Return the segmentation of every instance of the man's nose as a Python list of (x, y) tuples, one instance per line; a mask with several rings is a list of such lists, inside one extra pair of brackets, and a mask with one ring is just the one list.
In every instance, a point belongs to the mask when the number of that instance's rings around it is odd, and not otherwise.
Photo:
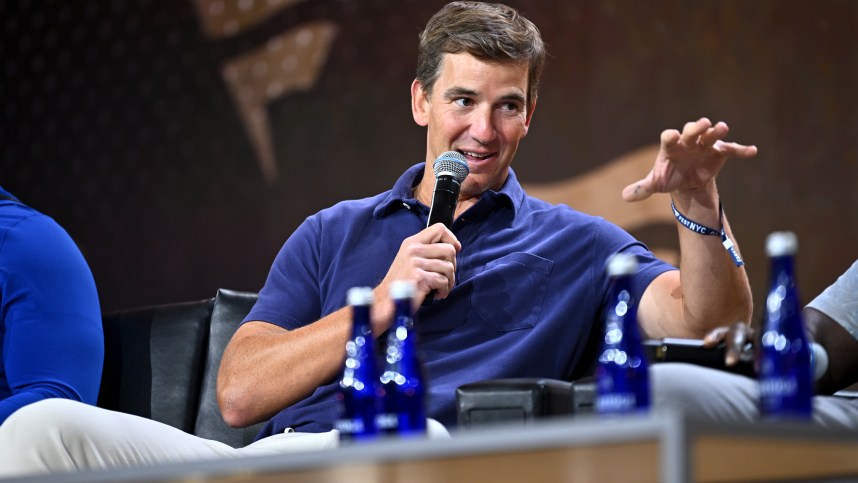
[(492, 109), (488, 108), (483, 108), (474, 110), (469, 131), (472, 138), (483, 144), (491, 143), (495, 138), (497, 133), (495, 128)]

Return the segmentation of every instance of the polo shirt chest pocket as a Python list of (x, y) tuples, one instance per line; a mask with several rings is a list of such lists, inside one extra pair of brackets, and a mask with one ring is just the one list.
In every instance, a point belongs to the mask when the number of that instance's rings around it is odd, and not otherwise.
[(486, 264), (484, 271), (475, 277), (470, 299), (470, 315), (477, 317), (490, 327), (498, 331), (507, 331), (533, 328), (538, 321), (547, 290), (554, 262), (529, 253), (518, 252), (509, 254)]

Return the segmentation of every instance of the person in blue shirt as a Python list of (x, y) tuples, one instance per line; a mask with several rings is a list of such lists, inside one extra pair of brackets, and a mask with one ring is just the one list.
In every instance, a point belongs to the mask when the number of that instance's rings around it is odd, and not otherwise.
[[(661, 134), (661, 148), (650, 175), (624, 189), (623, 198), (633, 202), (658, 191), (671, 193), (681, 225), (677, 225), (682, 256), (679, 271), (654, 257), (643, 244), (613, 224), (565, 206), (554, 206), (525, 194), (511, 167), (518, 145), (530, 129), (546, 54), (538, 28), (512, 8), (499, 4), (452, 2), (433, 15), (420, 37), (417, 75), (411, 86), (413, 120), (426, 129), (426, 145), (417, 164), (406, 170), (390, 191), (366, 199), (345, 201), (308, 218), (282, 245), (256, 304), (225, 349), (218, 377), (218, 399), (225, 422), (238, 427), (269, 420), (257, 441), (239, 450), (148, 420), (69, 403), (37, 404), (16, 418), (14, 427), (0, 434), (0, 442), (21, 438), (13, 454), (0, 455), (0, 465), (15, 465), (9, 472), (47, 471), (128, 466), (309, 449), (336, 445), (334, 383), (342, 369), (351, 323), (345, 292), (353, 286), (374, 286), (373, 333), (378, 338), (390, 327), (393, 309), (388, 287), (397, 279), (415, 282), (416, 329), (427, 375), (427, 416), (449, 427), (455, 424), (455, 389), (462, 384), (495, 377), (540, 377), (570, 379), (584, 375), (593, 367), (609, 283), (604, 270), (608, 257), (619, 250), (637, 255), (640, 268), (632, 283), (643, 333), (649, 337), (700, 337), (717, 325), (751, 316), (751, 288), (735, 247), (730, 257), (721, 243), (733, 237), (721, 210), (714, 178), (730, 156), (751, 157), (757, 148), (725, 141), (728, 125), (703, 118)], [(471, 172), (463, 181), (452, 226), (426, 226), (434, 184), (433, 160), (448, 150), (463, 154)], [(29, 437), (31, 427), (51, 427), (52, 438)]]
[[(679, 272), (654, 257), (642, 244), (611, 223), (527, 196), (510, 167), (520, 141), (527, 135), (537, 104), (537, 88), (545, 53), (537, 28), (510, 9), (482, 4), (452, 3), (431, 19), (421, 37), (416, 78), (410, 87), (414, 122), (426, 127), (427, 143), (423, 161), (407, 171), (390, 191), (368, 199), (344, 202), (309, 218), (286, 242), (276, 259), (258, 301), (226, 349), (219, 377), (219, 402), (226, 422), (240, 427), (272, 417), (261, 436), (292, 430), (316, 432), (329, 430), (335, 413), (334, 378), (342, 370), (342, 347), (350, 334), (349, 310), (342, 307), (349, 286), (374, 286), (373, 324), (376, 336), (390, 328), (392, 307), (388, 291), (393, 280), (415, 281), (418, 306), (432, 290), (436, 301), (419, 311), (417, 329), (429, 379), (427, 413), (447, 426), (456, 425), (455, 390), (460, 384), (493, 378), (526, 377), (576, 378), (591, 368), (608, 286), (604, 263), (610, 255), (621, 250), (638, 255), (641, 269), (633, 279), (640, 323), (646, 337), (702, 337), (716, 320), (748, 320), (752, 298), (744, 269), (735, 265), (721, 245), (722, 239), (679, 227), (681, 262)], [(626, 188), (624, 195), (629, 200), (642, 199), (654, 191), (670, 193), (681, 216), (707, 226), (729, 228), (721, 217), (714, 176), (729, 156), (753, 156), (757, 148), (722, 141), (728, 126), (702, 119), (662, 134), (660, 154), (649, 177)], [(463, 182), (452, 226), (425, 226), (434, 188), (433, 161), (446, 151), (456, 151), (465, 156), (471, 172)]]
[(49, 398), (62, 398), (92, 404), (96, 404), (102, 368), (104, 347), (100, 309), (95, 283), (85, 259), (67, 233), (52, 219), (20, 202), (10, 193), (0, 188), (0, 424), (21, 407)]

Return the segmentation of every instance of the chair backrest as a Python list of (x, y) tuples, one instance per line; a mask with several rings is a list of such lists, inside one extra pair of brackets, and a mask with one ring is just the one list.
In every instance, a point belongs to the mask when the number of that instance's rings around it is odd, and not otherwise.
[(214, 299), (208, 339), (207, 353), (195, 426), (193, 431), (197, 436), (220, 441), (235, 447), (242, 447), (252, 442), (262, 427), (262, 423), (239, 429), (231, 428), (224, 421), (216, 399), (216, 384), (218, 371), (224, 349), (239, 325), (257, 300), (257, 293), (220, 289)]
[(104, 408), (142, 416), (176, 427), (187, 432), (193, 432), (199, 399), (210, 314), (212, 310), (212, 298), (199, 301), (147, 307), (109, 313), (102, 316), (105, 335), (105, 362), (97, 405)]

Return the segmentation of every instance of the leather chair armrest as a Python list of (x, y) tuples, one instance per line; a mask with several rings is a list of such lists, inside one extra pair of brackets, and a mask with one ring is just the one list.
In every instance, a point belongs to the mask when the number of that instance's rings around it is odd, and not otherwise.
[(456, 394), (457, 400), (458, 424), (461, 429), (469, 429), (497, 423), (518, 423), (527, 424), (535, 419), (591, 412), (595, 391), (594, 379), (588, 377), (575, 382), (570, 382), (552, 379), (534, 378), (497, 379), (466, 384), (459, 387)]
[(201, 385), (199, 407), (194, 428), (194, 434), (204, 438), (216, 440), (237, 448), (251, 444), (265, 423), (260, 423), (244, 428), (231, 428), (224, 421), (217, 400), (216, 390), (217, 376), (223, 353), (229, 341), (258, 298), (258, 294), (254, 292), (245, 292), (223, 289), (219, 289), (214, 299), (209, 332), (207, 351)]

